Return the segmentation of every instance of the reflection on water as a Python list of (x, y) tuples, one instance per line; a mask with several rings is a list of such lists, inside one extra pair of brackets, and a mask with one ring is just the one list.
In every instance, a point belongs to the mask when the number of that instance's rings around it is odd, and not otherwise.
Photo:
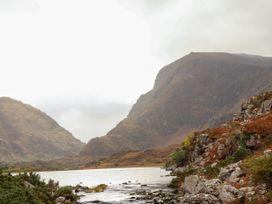
[(170, 181), (173, 178), (169, 176), (169, 172), (167, 172), (163, 169), (156, 167), (146, 167), (144, 168), (122, 168), (100, 169), (84, 170), (64, 171), (44, 172), (40, 172), (41, 177), (46, 180), (51, 179), (55, 180), (59, 182), (61, 186), (68, 185), (72, 185), (74, 186), (78, 184), (85, 186), (92, 187), (103, 183), (109, 186), (105, 192), (99, 193), (92, 193), (86, 194), (81, 198), (81, 202), (98, 200), (106, 202), (116, 202), (128, 199), (130, 197), (130, 193), (136, 190), (144, 188), (150, 188), (155, 189), (164, 188)]

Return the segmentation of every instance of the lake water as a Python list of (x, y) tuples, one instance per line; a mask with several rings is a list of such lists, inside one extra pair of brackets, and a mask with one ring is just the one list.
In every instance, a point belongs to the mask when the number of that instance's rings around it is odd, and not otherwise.
[(93, 201), (98, 200), (106, 202), (119, 203), (127, 203), (128, 199), (131, 197), (130, 193), (131, 193), (144, 188), (155, 189), (167, 189), (167, 185), (173, 177), (169, 176), (169, 172), (165, 171), (165, 170), (158, 167), (145, 167), (141, 168), (119, 168), (99, 169), (83, 170), (63, 171), (41, 172), (39, 173), (43, 179), (47, 180), (52, 179), (59, 182), (60, 186), (70, 185), (74, 186), (78, 184), (85, 186), (92, 187), (96, 186), (100, 184), (105, 184), (109, 186), (104, 192), (100, 193), (94, 193), (84, 194), (80, 201), (82, 202)]

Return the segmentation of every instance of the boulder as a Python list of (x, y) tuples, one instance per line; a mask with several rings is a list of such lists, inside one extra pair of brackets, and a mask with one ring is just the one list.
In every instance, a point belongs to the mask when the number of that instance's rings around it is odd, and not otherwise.
[(231, 164), (223, 168), (222, 167), (218, 176), (218, 178), (222, 181), (237, 182), (237, 178), (239, 178), (243, 176), (244, 174), (239, 166), (240, 162), (236, 162), (238, 163)]
[(196, 194), (202, 192), (204, 188), (204, 184), (203, 180), (200, 176), (196, 175), (190, 175), (192, 176), (185, 177), (183, 188), (184, 192), (190, 194)]
[(186, 194), (197, 194), (202, 193), (207, 194), (211, 194), (215, 196), (218, 196), (218, 190), (220, 187), (222, 183), (221, 180), (217, 179), (212, 179), (208, 180), (198, 176), (199, 175), (193, 175), (185, 178), (184, 182), (183, 189)]
[(57, 198), (56, 197), (55, 203), (57, 204), (61, 204), (65, 203), (66, 200), (65, 197), (61, 196)]
[(210, 180), (206, 180), (204, 183), (204, 193), (209, 194), (216, 196), (220, 195), (219, 194), (218, 190), (220, 187), (222, 183), (221, 180), (217, 179), (212, 179)]
[(236, 201), (239, 202), (243, 196), (243, 193), (231, 185), (223, 185), (219, 190), (219, 197), (221, 201), (225, 204), (231, 203)]

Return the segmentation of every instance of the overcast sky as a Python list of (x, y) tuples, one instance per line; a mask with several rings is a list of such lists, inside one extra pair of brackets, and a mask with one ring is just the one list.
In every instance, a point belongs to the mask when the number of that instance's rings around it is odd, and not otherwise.
[(104, 135), (127, 115), (132, 105), (140, 95), (151, 89), (157, 73), (165, 65), (193, 51), (218, 51), (264, 55), (272, 56), (272, 0), (129, 0), (0, 0), (0, 96), (8, 96), (32, 105), (49, 114), (76, 137), (85, 142), (91, 138)]

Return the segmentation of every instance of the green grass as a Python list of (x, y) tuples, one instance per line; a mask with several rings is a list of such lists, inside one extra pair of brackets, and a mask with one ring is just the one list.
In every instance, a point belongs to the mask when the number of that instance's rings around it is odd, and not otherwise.
[(272, 186), (272, 153), (257, 157), (255, 156), (250, 158), (243, 163), (243, 167), (252, 174), (256, 182), (265, 183), (269, 185), (270, 186)]

